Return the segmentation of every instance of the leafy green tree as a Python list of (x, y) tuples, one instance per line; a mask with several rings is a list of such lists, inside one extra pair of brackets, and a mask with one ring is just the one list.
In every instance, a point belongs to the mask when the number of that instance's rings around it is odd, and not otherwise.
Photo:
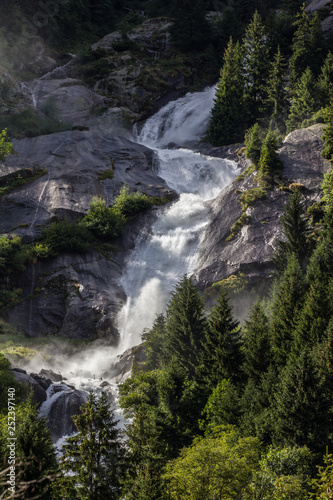
[(48, 249), (49, 255), (54, 256), (60, 252), (79, 253), (83, 253), (87, 252), (91, 245), (92, 240), (92, 236), (85, 226), (65, 219), (52, 223), (43, 230), (41, 236), (41, 241), (45, 248)]
[(286, 117), (288, 105), (287, 98), (287, 92), (285, 86), (286, 67), (284, 58), (280, 50), (280, 46), (278, 49), (270, 66), (269, 76), (268, 77), (266, 90), (267, 96), (266, 103), (266, 109), (270, 116), (270, 126), (273, 130), (275, 128), (280, 131), (285, 132), (285, 125), (284, 125)]
[(217, 85), (215, 100), (209, 125), (206, 135), (207, 139), (215, 146), (234, 143), (242, 140), (245, 125), (244, 108), (244, 101), (243, 97), (244, 91), (244, 82), (241, 67), (241, 61), (242, 57), (241, 50), (239, 43), (234, 44), (231, 38), (224, 54), (224, 63), (220, 73), (220, 79)]
[(243, 359), (243, 369), (248, 378), (252, 380), (256, 383), (260, 383), (262, 375), (268, 370), (271, 360), (271, 351), (269, 325), (268, 319), (264, 312), (262, 307), (258, 301), (250, 311), (249, 319), (245, 321), (245, 326), (243, 332), (242, 343)]
[(259, 498), (263, 500), (281, 500), (285, 499), (292, 500), (301, 500), (307, 497), (308, 478), (311, 473), (311, 467), (313, 460), (313, 456), (307, 447), (288, 446), (281, 448), (275, 448), (271, 446), (268, 451), (267, 455), (263, 457), (260, 463), (260, 470), (256, 473), (252, 484), (253, 494), (253, 498)]
[(12, 143), (8, 140), (7, 133), (7, 129), (5, 129), (0, 132), (0, 161), (4, 161), (7, 156), (15, 153)]
[(107, 239), (116, 237), (120, 235), (126, 219), (117, 206), (113, 207), (108, 207), (103, 199), (95, 197), (90, 204), (88, 213), (83, 219), (80, 225), (89, 230), (96, 238)]
[(165, 351), (168, 355), (169, 359), (174, 359), (178, 364), (184, 368), (191, 378), (195, 375), (201, 362), (202, 352), (202, 347), (205, 337), (205, 332), (207, 328), (207, 322), (204, 315), (204, 305), (198, 291), (190, 278), (185, 275), (176, 286), (168, 305), (166, 316), (166, 332)]
[(282, 272), (285, 268), (289, 255), (294, 254), (301, 265), (308, 252), (307, 234), (308, 228), (305, 216), (306, 216), (306, 209), (300, 193), (298, 190), (294, 190), (290, 196), (287, 204), (285, 205), (283, 214), (280, 220), (283, 230), (284, 240), (275, 240), (276, 247), (273, 260), (278, 272)]
[(250, 159), (256, 167), (259, 163), (262, 145), (263, 137), (262, 139), (263, 132), (261, 128), (257, 122), (246, 131), (245, 136), (244, 142), (246, 147), (246, 157)]
[(65, 473), (55, 485), (54, 496), (61, 499), (110, 500), (119, 498), (120, 490), (120, 479), (124, 458), (123, 446), (120, 441), (120, 431), (116, 428), (117, 422), (104, 393), (99, 397), (90, 392), (87, 402), (82, 408), (82, 413), (73, 418), (79, 434), (68, 438), (64, 448), (64, 454), (60, 461), (60, 468)]
[(296, 324), (303, 299), (304, 291), (304, 276), (297, 259), (295, 255), (291, 254), (288, 259), (287, 268), (280, 279), (273, 296), (271, 327), (271, 342), (274, 361), (278, 365), (284, 365), (292, 350), (294, 341), (293, 332)]
[(313, 479), (310, 483), (314, 491), (311, 492), (309, 496), (315, 500), (328, 500), (332, 498), (333, 492), (333, 455), (326, 452), (324, 456), (324, 465), (320, 466), (318, 472), (317, 478)]
[(259, 440), (251, 437), (241, 438), (233, 428), (216, 428), (216, 433), (205, 437), (196, 439), (191, 447), (183, 450), (178, 458), (167, 464), (166, 471), (163, 477), (166, 482), (167, 492), (170, 499), (189, 500), (205, 499), (209, 500), (238, 498), (243, 497), (248, 489), (253, 474), (258, 467), (260, 452)]
[(229, 378), (234, 381), (239, 379), (240, 375), (241, 354), (240, 351), (240, 332), (239, 323), (233, 318), (232, 307), (225, 287), (221, 287), (216, 303), (212, 308), (208, 316), (208, 325), (203, 343), (204, 350), (202, 363), (203, 363), (202, 371), (205, 379), (210, 386), (215, 387), (218, 382), (225, 378)]
[(245, 100), (249, 113), (250, 124), (256, 122), (261, 113), (265, 96), (265, 91), (269, 68), (269, 49), (268, 38), (260, 14), (256, 10), (252, 19), (246, 30), (243, 42), (243, 71), (245, 82)]
[(303, 120), (310, 118), (313, 113), (318, 110), (319, 106), (318, 97), (319, 93), (317, 83), (313, 74), (308, 66), (305, 71), (295, 83), (293, 95), (293, 99), (287, 122), (287, 133), (302, 125)]
[(268, 186), (272, 185), (274, 179), (274, 175), (282, 173), (283, 164), (279, 156), (278, 149), (280, 145), (279, 139), (276, 133), (269, 129), (267, 134), (263, 141), (260, 155), (259, 166), (260, 173), (263, 183)]
[(119, 195), (116, 197), (115, 202), (112, 208), (116, 213), (120, 212), (124, 217), (130, 217), (146, 211), (152, 206), (152, 201), (143, 193), (139, 192), (129, 193), (129, 189), (128, 185), (124, 184), (121, 189)]

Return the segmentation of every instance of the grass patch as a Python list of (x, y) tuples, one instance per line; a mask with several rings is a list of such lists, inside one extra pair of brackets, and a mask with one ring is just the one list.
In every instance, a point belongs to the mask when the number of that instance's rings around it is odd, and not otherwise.
[(110, 169), (109, 169), (99, 172), (98, 175), (98, 180), (103, 181), (101, 180), (112, 179), (114, 178), (114, 168)]
[(242, 206), (242, 211), (246, 211), (247, 208), (255, 205), (256, 202), (261, 199), (265, 199), (267, 196), (267, 192), (264, 188), (260, 187), (256, 188), (250, 189), (246, 191), (240, 196), (239, 200)]
[[(7, 194), (14, 190), (14, 189), (33, 181), (44, 175), (48, 173), (47, 169), (42, 168), (38, 168), (34, 169), (26, 168), (15, 175), (15, 176), (8, 179), (0, 179), (0, 197)], [(23, 228), (23, 225), (19, 226)]]
[(251, 216), (250, 216), (245, 213), (243, 213), (240, 217), (233, 225), (230, 230), (230, 234), (229, 235), (226, 239), (227, 242), (231, 241), (245, 225), (249, 224), (251, 220)]
[(256, 171), (256, 167), (254, 164), (250, 164), (235, 180), (236, 182), (240, 182), (244, 180), (247, 177)]

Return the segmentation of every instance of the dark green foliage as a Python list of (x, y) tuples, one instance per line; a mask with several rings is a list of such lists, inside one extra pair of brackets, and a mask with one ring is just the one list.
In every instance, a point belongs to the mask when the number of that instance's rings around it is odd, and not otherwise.
[(185, 52), (199, 51), (206, 47), (209, 42), (211, 36), (210, 27), (205, 17), (205, 6), (203, 0), (173, 0), (172, 5), (172, 15), (174, 19), (174, 23), (170, 29), (171, 36), (174, 44), (177, 48)]
[(308, 446), (311, 449), (317, 451), (323, 451), (327, 443), (327, 435), (332, 424), (331, 407), (331, 396), (320, 382), (314, 361), (309, 351), (305, 350), (295, 358), (291, 357), (281, 376), (281, 381), (277, 389), (275, 397), (276, 397), (276, 438), (290, 445)]
[(246, 157), (250, 159), (257, 166), (259, 163), (262, 145), (263, 136), (263, 132), (261, 128), (257, 122), (245, 132), (245, 137), (244, 141), (246, 148)]
[(301, 8), (302, 4), (303, 4), (303, 0), (282, 0), (282, 7), (288, 11), (289, 13), (294, 14), (298, 13)]
[(283, 165), (281, 160), (279, 156), (278, 149), (280, 145), (280, 141), (276, 133), (269, 129), (267, 134), (263, 141), (261, 150), (259, 164), (260, 176), (264, 185), (269, 187), (273, 184), (274, 176), (281, 174)]
[(274, 291), (272, 308), (271, 331), (271, 342), (274, 361), (277, 365), (284, 365), (288, 357), (292, 350), (294, 341), (293, 334), (293, 330), (297, 321), (300, 307), (302, 303), (304, 292), (304, 276), (299, 264), (298, 260), (294, 253), (289, 255), (286, 268)]
[(49, 255), (55, 255), (60, 252), (79, 253), (83, 253), (87, 252), (91, 245), (92, 237), (85, 227), (73, 222), (66, 220), (55, 222), (50, 225), (43, 230), (41, 236), (41, 241), (45, 247), (49, 247)]
[(287, 204), (285, 205), (283, 214), (280, 220), (283, 230), (284, 240), (276, 240), (276, 248), (273, 260), (278, 272), (282, 272), (285, 268), (289, 255), (294, 254), (301, 265), (308, 252), (307, 236), (308, 228), (306, 218), (306, 209), (300, 193), (298, 190), (294, 190), (290, 196)]
[(216, 386), (220, 380), (225, 379), (237, 380), (239, 376), (239, 367), (241, 363), (240, 344), (240, 331), (238, 321), (233, 320), (232, 307), (226, 289), (222, 285), (216, 303), (212, 308), (208, 316), (208, 326), (205, 337), (203, 340), (204, 353), (203, 358), (203, 374), (208, 384), (211, 388)]
[(121, 189), (119, 194), (117, 197), (113, 206), (114, 210), (118, 211), (126, 217), (130, 217), (146, 211), (152, 207), (152, 201), (143, 193), (139, 192), (129, 193), (129, 187), (125, 184)]
[(316, 13), (311, 17), (310, 13), (302, 9), (295, 22), (296, 31), (293, 39), (292, 48), (292, 54), (289, 65), (290, 71), (290, 79), (293, 91), (293, 93), (296, 91), (297, 83), (307, 68), (308, 68), (316, 75), (318, 75), (325, 56), (324, 46), (325, 46), (320, 20), (318, 14)]
[(243, 42), (243, 69), (245, 84), (245, 100), (249, 115), (250, 124), (255, 123), (260, 115), (264, 100), (266, 96), (266, 85), (269, 68), (269, 61), (268, 56), (269, 50), (268, 39), (260, 14), (256, 11), (251, 21), (246, 30)]
[(333, 157), (333, 115), (331, 111), (329, 120), (325, 128), (324, 129), (323, 138), (325, 146), (321, 154), (323, 158), (327, 159), (331, 161), (332, 161)]
[[(42, 500), (48, 500), (51, 496), (51, 486), (50, 477), (54, 478), (57, 471), (57, 466), (55, 454), (49, 430), (47, 429), (45, 420), (40, 418), (35, 404), (31, 395), (27, 400), (16, 407), (15, 412), (16, 429), (15, 430), (16, 444), (15, 448), (17, 464), (20, 464), (17, 471), (18, 478), (20, 483), (27, 482), (32, 484), (26, 484), (23, 489), (24, 493), (24, 498), (39, 498)], [(0, 428), (1, 438), (3, 445), (7, 444), (8, 431), (6, 426), (7, 420), (5, 417)], [(0, 449), (1, 458), (8, 455), (8, 449)], [(20, 484), (18, 484), (16, 489), (20, 489)]]
[(221, 379), (209, 397), (206, 405), (203, 411), (203, 415), (205, 416), (205, 420), (201, 421), (201, 427), (205, 429), (208, 433), (217, 426), (226, 425), (233, 425), (237, 424), (241, 410), (238, 391), (236, 386), (232, 384), (229, 380)]
[(163, 314), (157, 316), (152, 328), (142, 334), (142, 339), (145, 343), (145, 350), (147, 358), (146, 362), (146, 366), (149, 370), (153, 370), (162, 366), (163, 364), (163, 360), (166, 356), (163, 348), (165, 337), (165, 318)]
[(168, 306), (166, 317), (166, 330), (165, 351), (170, 359), (174, 359), (179, 365), (183, 367), (190, 377), (194, 376), (201, 362), (202, 351), (202, 347), (205, 337), (205, 332), (207, 328), (207, 322), (204, 316), (204, 306), (198, 291), (190, 278), (184, 276), (176, 286)]
[(243, 365), (243, 369), (248, 378), (253, 380), (255, 383), (260, 382), (263, 373), (264, 373), (268, 370), (271, 360), (271, 352), (269, 326), (268, 319), (263, 310), (259, 302), (257, 302), (252, 309), (250, 313), (249, 318), (245, 323), (245, 326), (242, 339)]
[(287, 92), (285, 86), (285, 61), (279, 46), (278, 49), (271, 64), (267, 84), (267, 90), (266, 111), (270, 116), (270, 127), (279, 131), (284, 131), (285, 127), (284, 125), (286, 117), (288, 104), (287, 101)]
[(125, 222), (125, 218), (117, 204), (117, 199), (115, 205), (111, 207), (108, 207), (103, 199), (99, 198), (94, 198), (90, 204), (88, 212), (80, 224), (80, 228), (85, 229), (87, 233), (88, 231), (96, 238), (104, 240), (114, 238), (120, 235)]
[(0, 116), (0, 129), (3, 127), (7, 127), (9, 136), (17, 138), (32, 137), (60, 132), (72, 129), (72, 126), (59, 120), (57, 110), (52, 100), (48, 100), (40, 110), (31, 109), (25, 110), (17, 114), (11, 114), (8, 116)]
[(231, 38), (224, 54), (224, 63), (220, 75), (220, 79), (217, 86), (214, 106), (212, 110), (212, 114), (206, 136), (209, 141), (214, 145), (218, 145), (229, 144), (241, 141), (243, 136), (246, 119), (244, 115), (244, 101), (243, 97), (244, 89), (244, 82), (241, 67), (241, 49), (239, 43), (234, 44)]
[(60, 467), (64, 474), (56, 483), (53, 492), (53, 498), (92, 500), (109, 500), (118, 499), (120, 494), (120, 477), (124, 461), (124, 453), (123, 446), (120, 441), (120, 431), (116, 428), (117, 422), (104, 393), (99, 397), (90, 393), (87, 403), (82, 408), (82, 413), (73, 418), (79, 433), (67, 439), (64, 449), (64, 454), (60, 461)]
[(5, 129), (0, 132), (0, 161), (4, 161), (7, 156), (15, 153), (12, 143), (8, 140), (7, 135), (7, 129)]
[(319, 109), (319, 103), (318, 99), (319, 93), (317, 83), (312, 72), (308, 66), (307, 68), (295, 84), (294, 91), (294, 96), (287, 122), (287, 133), (301, 126), (302, 122), (310, 117), (313, 113)]
[(333, 99), (333, 56), (332, 52), (329, 52), (322, 66), (318, 81), (318, 85), (320, 94), (320, 102), (321, 106), (328, 106)]

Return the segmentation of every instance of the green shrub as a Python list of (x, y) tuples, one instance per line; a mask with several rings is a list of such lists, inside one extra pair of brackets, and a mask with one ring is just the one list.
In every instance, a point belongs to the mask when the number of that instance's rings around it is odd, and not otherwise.
[(44, 257), (47, 257), (46, 250), (47, 248), (49, 252), (48, 256), (53, 256), (60, 252), (81, 253), (88, 251), (92, 238), (90, 232), (85, 227), (74, 222), (71, 222), (67, 220), (58, 221), (53, 223), (42, 231), (41, 239), (42, 247), (36, 248), (36, 252), (42, 251)]
[(263, 199), (267, 197), (267, 192), (264, 188), (260, 187), (256, 188), (250, 189), (246, 191), (240, 196), (239, 200), (242, 206), (242, 210), (244, 211), (249, 207), (254, 206), (257, 200)]
[(15, 152), (13, 146), (11, 142), (7, 140), (7, 129), (5, 129), (0, 132), (0, 160), (3, 161), (6, 157), (7, 156), (14, 153)]
[(10, 236), (2, 235), (0, 238), (0, 276), (4, 276), (10, 272), (24, 270), (24, 265), (29, 258), (27, 248), (22, 246), (21, 238), (15, 235)]
[(229, 235), (226, 239), (227, 242), (231, 241), (238, 233), (242, 228), (244, 226), (250, 223), (251, 219), (251, 216), (247, 215), (246, 213), (242, 213), (242, 214), (238, 220), (234, 223), (230, 230), (230, 234)]
[(129, 194), (129, 187), (125, 184), (121, 189), (119, 194), (115, 201), (114, 208), (120, 211), (124, 216), (129, 217), (133, 216), (146, 211), (152, 207), (152, 202), (147, 195), (139, 192)]
[(95, 197), (90, 204), (90, 207), (88, 213), (84, 218), (80, 224), (80, 227), (85, 228), (91, 232), (96, 238), (103, 239), (108, 239), (116, 237), (120, 235), (125, 221), (125, 217), (116, 206), (112, 207), (108, 207), (103, 199)]

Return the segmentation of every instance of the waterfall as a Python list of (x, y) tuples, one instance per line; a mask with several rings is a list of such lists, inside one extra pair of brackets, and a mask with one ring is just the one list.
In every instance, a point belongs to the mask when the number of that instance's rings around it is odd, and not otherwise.
[(160, 215), (152, 227), (151, 234), (141, 234), (138, 238), (134, 249), (131, 254), (122, 278), (122, 284), (128, 300), (118, 315), (118, 327), (122, 338), (117, 351), (121, 352), (140, 343), (143, 330), (151, 327), (157, 315), (165, 310), (172, 289), (184, 274), (191, 275), (194, 269), (200, 243), (200, 236), (209, 219), (209, 200), (215, 198), (224, 187), (231, 182), (238, 172), (237, 163), (224, 159), (208, 157), (183, 148), (175, 149), (164, 149), (160, 147), (171, 141), (181, 147), (186, 141), (199, 138), (206, 128), (213, 102), (214, 88), (210, 88), (201, 93), (189, 94), (167, 105), (147, 121), (138, 138), (138, 142), (155, 149), (157, 174), (173, 189), (180, 195), (178, 200), (160, 211)]

